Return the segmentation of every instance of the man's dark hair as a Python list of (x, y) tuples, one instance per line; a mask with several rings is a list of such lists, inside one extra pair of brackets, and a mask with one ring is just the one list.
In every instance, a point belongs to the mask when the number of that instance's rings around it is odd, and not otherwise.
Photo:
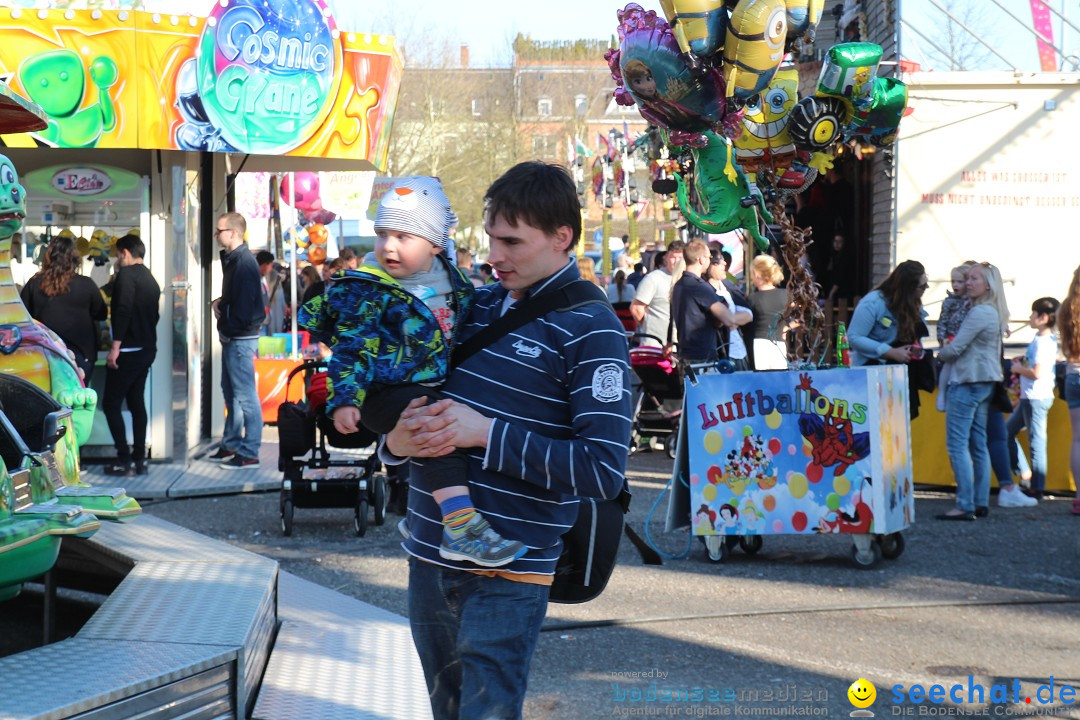
[(562, 166), (535, 161), (516, 164), (489, 187), (484, 199), (488, 218), (500, 216), (513, 227), (523, 223), (538, 229), (549, 235), (554, 235), (560, 227), (569, 226), (572, 232), (571, 248), (577, 243), (581, 234), (581, 208), (574, 181)]
[(341, 249), (338, 258), (342, 260), (343, 263), (346, 263), (357, 257), (356, 251), (351, 247), (345, 247)]
[(638, 273), (644, 273), (645, 269), (645, 265), (641, 262), (634, 263), (634, 271)]
[(478, 271), (489, 276), (493, 274), (493, 269), (491, 265), (487, 263), (484, 263), (479, 266)]
[(664, 266), (664, 260), (667, 254), (667, 250), (659, 250), (654, 254), (651, 262), (651, 266), (653, 270), (661, 268)]
[(724, 260), (728, 268), (730, 268), (732, 261), (732, 257), (731, 253), (725, 250), (721, 250), (720, 255)]
[(270, 252), (266, 250), (261, 250), (255, 255), (257, 263), (261, 266), (273, 263), (276, 257)]
[(117, 253), (123, 250), (127, 250), (134, 259), (143, 259), (145, 256), (145, 246), (142, 240), (138, 236), (131, 234), (127, 234), (117, 240), (115, 246)]

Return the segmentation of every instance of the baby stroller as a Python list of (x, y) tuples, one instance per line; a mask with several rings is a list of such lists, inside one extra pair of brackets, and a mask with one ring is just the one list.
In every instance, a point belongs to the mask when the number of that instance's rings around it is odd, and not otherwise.
[[(655, 438), (663, 441), (664, 448), (669, 457), (675, 459), (677, 431), (682, 411), (683, 386), (682, 378), (673, 358), (666, 357), (661, 347), (637, 346), (629, 350), (631, 368), (640, 382), (640, 390), (636, 399), (631, 438), (630, 453), (635, 453), (642, 445), (643, 438)], [(634, 338), (647, 337), (660, 342), (655, 336), (638, 333)]]
[[(369, 509), (373, 509), (375, 525), (384, 524), (387, 504), (387, 479), (381, 475), (374, 475), (381, 466), (374, 451), (367, 457), (359, 457), (348, 452), (331, 455), (331, 448), (347, 451), (366, 448), (377, 441), (377, 435), (363, 428), (357, 433), (345, 435), (335, 430), (332, 419), (323, 412), (326, 397), (325, 382), (325, 360), (306, 360), (290, 372), (286, 386), (286, 401), (279, 406), (278, 420), (279, 434), (279, 469), (283, 474), (280, 507), (281, 527), (285, 537), (292, 534), (294, 508), (327, 508), (350, 507), (354, 509), (354, 530), (358, 536), (364, 536), (368, 526)], [(288, 391), (295, 375), (304, 372), (306, 402), (288, 402)]]

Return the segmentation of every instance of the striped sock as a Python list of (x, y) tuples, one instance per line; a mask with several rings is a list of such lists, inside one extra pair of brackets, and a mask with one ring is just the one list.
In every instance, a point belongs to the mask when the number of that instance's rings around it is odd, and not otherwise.
[(463, 533), (466, 527), (471, 524), (478, 515), (468, 495), (462, 495), (452, 497), (439, 504), (443, 515), (443, 524), (447, 532), (456, 535)]

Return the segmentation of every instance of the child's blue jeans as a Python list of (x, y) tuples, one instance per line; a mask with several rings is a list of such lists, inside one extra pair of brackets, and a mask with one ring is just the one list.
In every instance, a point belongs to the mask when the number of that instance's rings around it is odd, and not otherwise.
[(1009, 435), (1009, 448), (1012, 467), (1016, 468), (1018, 461), (1018, 448), (1015, 439), (1020, 430), (1026, 427), (1028, 431), (1032, 467), (1031, 490), (1044, 491), (1047, 468), (1047, 418), (1054, 399), (1021, 399), (1019, 405), (1006, 422)]

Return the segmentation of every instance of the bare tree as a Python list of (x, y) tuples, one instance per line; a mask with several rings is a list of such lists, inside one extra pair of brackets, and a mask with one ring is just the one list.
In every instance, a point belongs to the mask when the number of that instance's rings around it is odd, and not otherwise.
[(389, 170), (394, 175), (432, 175), (440, 178), (460, 220), (458, 239), (475, 249), (482, 224), (483, 196), (488, 186), (516, 160), (512, 98), (512, 72), (510, 68), (468, 68), (467, 51), (445, 39), (437, 42), (426, 35), (417, 49), (404, 48), (407, 63), (400, 90), (389, 152)]
[(932, 45), (922, 45), (929, 60), (953, 71), (985, 70), (999, 62), (984, 43), (992, 45), (997, 44), (997, 37), (987, 19), (987, 4), (972, 0), (938, 0), (947, 11), (948, 15), (937, 8), (929, 8), (930, 15), (938, 20), (937, 31), (931, 34)]

